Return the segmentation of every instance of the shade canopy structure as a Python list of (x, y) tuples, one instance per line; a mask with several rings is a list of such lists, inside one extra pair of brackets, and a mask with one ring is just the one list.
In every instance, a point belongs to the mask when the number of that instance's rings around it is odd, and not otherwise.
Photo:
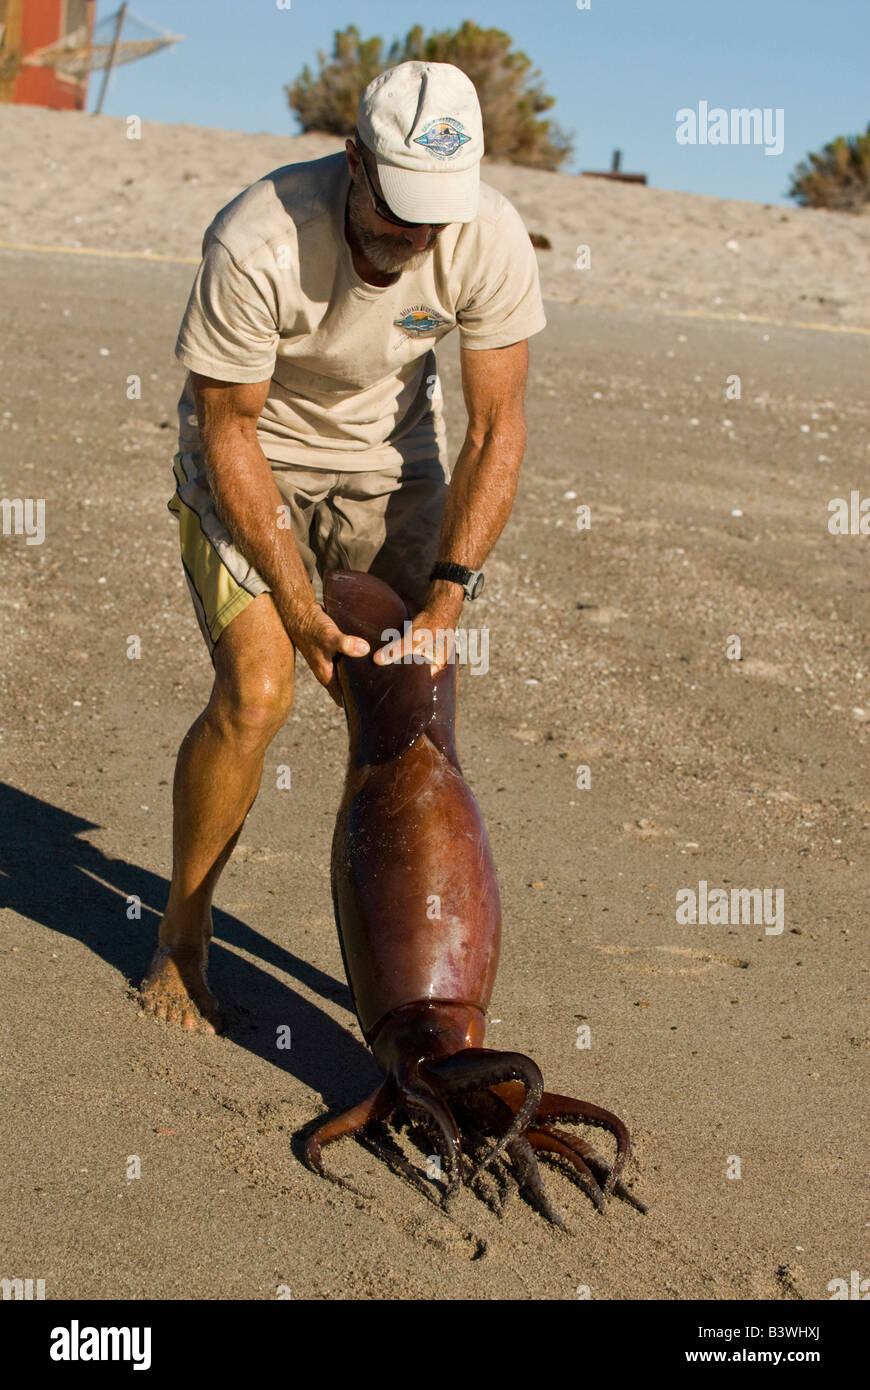
[(22, 61), (24, 65), (50, 67), (72, 78), (82, 79), (91, 71), (108, 69), (140, 59), (182, 40), (183, 36), (159, 28), (136, 16), (127, 5), (122, 5), (119, 10), (101, 20), (90, 35), (85, 24), (54, 42), (31, 52)]

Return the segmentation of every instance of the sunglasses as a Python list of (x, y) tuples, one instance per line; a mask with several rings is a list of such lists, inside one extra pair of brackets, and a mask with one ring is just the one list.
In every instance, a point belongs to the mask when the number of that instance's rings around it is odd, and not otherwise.
[(384, 221), (392, 225), (404, 228), (415, 229), (424, 226), (430, 226), (433, 231), (440, 231), (448, 224), (421, 223), (411, 222), (396, 217), (386, 203), (379, 197), (374, 188), (368, 172), (362, 155), (360, 154), (360, 161), (365, 180), (377, 215)]

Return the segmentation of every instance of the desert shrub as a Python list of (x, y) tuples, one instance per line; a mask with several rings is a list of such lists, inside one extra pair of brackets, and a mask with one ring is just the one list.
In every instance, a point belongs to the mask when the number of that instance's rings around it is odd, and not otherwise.
[(811, 153), (806, 161), (799, 164), (793, 174), (789, 194), (803, 206), (827, 208), (833, 210), (858, 212), (870, 203), (870, 124), (865, 134), (848, 137), (841, 136), (827, 144), (819, 154)]

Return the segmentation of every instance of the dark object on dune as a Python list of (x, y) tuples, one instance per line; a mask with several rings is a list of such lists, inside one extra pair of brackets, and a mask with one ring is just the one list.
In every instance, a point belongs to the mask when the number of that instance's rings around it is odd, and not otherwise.
[(613, 154), (611, 171), (599, 171), (581, 170), (581, 176), (598, 178), (635, 184), (646, 185), (648, 177), (644, 174), (629, 174), (621, 171), (621, 151), (615, 150)]
[(551, 243), (545, 235), (534, 232), (529, 233), (531, 244), (537, 249), (541, 249), (548, 250), (552, 249)]
[[(433, 1132), (443, 1167), (445, 1200), (504, 1155), (518, 1186), (534, 1207), (553, 1224), (565, 1225), (543, 1191), (535, 1150), (560, 1157), (600, 1209), (612, 1191), (645, 1210), (619, 1177), (631, 1150), (626, 1126), (615, 1115), (588, 1103), (544, 1092), (541, 1074), (533, 1060), (523, 1054), (484, 1048), (485, 1016), (499, 960), (500, 910), (498, 887), (487, 835), (477, 803), (461, 772), (454, 741), (456, 666), (450, 662), (433, 678), (428, 664), (375, 665), (370, 656), (338, 659), (337, 670), (349, 730), (349, 764), (333, 842), (331, 887), (343, 958), (362, 1032), (386, 1078), (378, 1089), (352, 1109), (323, 1123), (307, 1141), (306, 1160), (324, 1176), (323, 1146), (400, 1112)], [(409, 611), (391, 588), (371, 575), (337, 570), (324, 579), (324, 608), (344, 632), (364, 638), (376, 652), (386, 629), (402, 631)], [(602, 1126), (616, 1136), (617, 1154), (611, 1166), (582, 1139), (552, 1125), (558, 1119)], [(434, 1190), (400, 1152), (400, 1171), (430, 1196)], [(463, 1141), (484, 1151), (475, 1167), (463, 1151)]]

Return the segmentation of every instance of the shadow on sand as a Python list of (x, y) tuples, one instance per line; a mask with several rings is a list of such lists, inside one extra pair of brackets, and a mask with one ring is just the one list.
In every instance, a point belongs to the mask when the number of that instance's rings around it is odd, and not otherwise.
[[(81, 837), (97, 824), (0, 782), (0, 905), (57, 932), (80, 941), (116, 969), (133, 986), (140, 984), (156, 944), (157, 928), (169, 888), (168, 880), (128, 861), (108, 857)], [(365, 1046), (297, 990), (228, 947), (244, 950), (322, 998), (338, 1003), (353, 1014), (348, 987), (231, 915), (216, 908), (208, 980), (228, 1015), (227, 1038), (318, 1092), (329, 1108), (349, 1106), (379, 1082), (379, 1071)], [(292, 1048), (279, 1051), (275, 1043), (279, 1024), (292, 1029)], [(127, 898), (133, 894), (141, 901), (141, 920), (128, 919)]]

